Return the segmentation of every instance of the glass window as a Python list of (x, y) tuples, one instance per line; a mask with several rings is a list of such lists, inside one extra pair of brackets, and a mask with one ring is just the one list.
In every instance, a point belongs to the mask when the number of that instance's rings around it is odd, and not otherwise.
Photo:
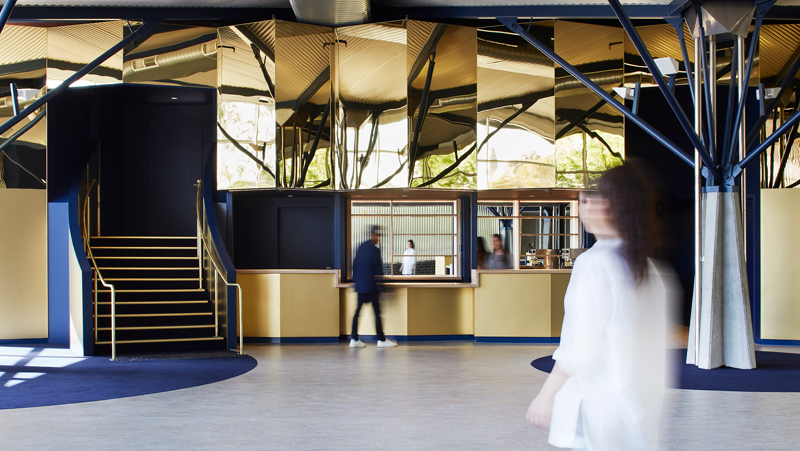
[(458, 277), (459, 272), (458, 263), (458, 213), (456, 201), (352, 201), (351, 206), (351, 228), (350, 259), (351, 263), (359, 246), (370, 238), (370, 228), (375, 225), (381, 226), (382, 236), (379, 246), (384, 264), (384, 275), (391, 277)]
[[(493, 253), (493, 237), (496, 233), (501, 239), (501, 245), (508, 260), (506, 269), (557, 269), (565, 267), (565, 262), (561, 257), (566, 249), (581, 248), (581, 225), (578, 215), (578, 201), (545, 202), (511, 201), (509, 202), (480, 202), (478, 206), (478, 226), (479, 248), (482, 240), (486, 254)], [(477, 264), (483, 269), (501, 269), (485, 260)]]

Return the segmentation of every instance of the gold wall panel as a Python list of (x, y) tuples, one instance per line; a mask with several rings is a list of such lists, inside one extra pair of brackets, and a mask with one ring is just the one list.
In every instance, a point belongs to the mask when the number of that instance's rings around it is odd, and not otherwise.
[(407, 31), (402, 22), (394, 23), (359, 25), (337, 29), (337, 40), (335, 58), (336, 113), (335, 122), (338, 126), (336, 136), (336, 159), (338, 187), (343, 188), (399, 187), (407, 184), (407, 165), (405, 161), (408, 141), (407, 95), (405, 71), (407, 53), (406, 49)]
[(335, 34), (333, 28), (290, 22), (278, 21), (275, 26), (275, 116), (277, 124), (276, 139), (276, 154), (278, 186), (303, 187), (330, 187), (332, 183), (330, 140), (330, 113), (323, 127), (317, 148), (312, 152), (314, 139), (320, 127), (324, 111), (331, 100), (332, 59), (336, 47)]
[[(472, 189), (477, 188), (476, 130), (477, 120), (477, 86), (478, 82), (477, 59), (477, 28), (432, 24), (416, 21), (407, 21), (409, 47), (408, 64), (410, 64), (408, 79), (409, 117), (409, 154), (410, 174), (408, 184), (414, 186)], [(432, 57), (434, 62), (427, 103), (421, 104)], [(418, 130), (418, 118), (421, 113), (424, 117)]]
[[(478, 30), (478, 189), (500, 188), (555, 187), (555, 130), (554, 63), (520, 37), (498, 32), (502, 30), (501, 26)], [(539, 21), (531, 24), (530, 32), (543, 43), (553, 43), (554, 21)]]
[[(555, 87), (556, 147), (555, 159), (556, 167), (556, 186), (581, 188), (594, 186), (604, 171), (611, 167), (621, 164), (624, 158), (624, 116), (593, 93), (580, 82), (561, 69), (557, 69)], [(554, 34), (555, 52), (587, 76), (608, 93), (612, 93), (612, 88), (624, 85), (624, 74), (625, 32), (621, 27), (617, 27), (556, 20)]]
[(800, 290), (800, 279), (796, 275), (797, 261), (800, 249), (800, 237), (797, 233), (797, 225), (800, 220), (800, 190), (792, 189), (761, 189), (761, 196), (761, 285), (761, 335), (762, 339), (787, 340), (800, 340), (800, 299), (797, 295)]
[[(48, 62), (47, 75), (47, 83), (49, 88), (53, 88), (95, 59), (123, 39), (123, 30), (125, 26), (123, 21), (109, 21), (93, 23), (53, 27), (47, 29), (48, 48), (47, 53)], [(118, 52), (71, 86), (117, 83), (122, 82), (122, 71), (123, 61), (122, 52)]]
[(0, 34), (0, 46), (3, 50), (0, 54), (0, 78), (3, 90), (8, 89), (8, 83), (15, 82), (22, 88), (38, 89), (44, 86), (46, 79), (47, 39), (48, 32), (46, 28), (7, 24)]
[(276, 168), (275, 77), (276, 73), (275, 58), (275, 20), (219, 28), (219, 43), (217, 55), (219, 101), (218, 106), (218, 187), (222, 189), (241, 188), (265, 188), (277, 186), (274, 175)]
[(4, 219), (0, 223), (0, 267), (0, 339), (17, 339), (48, 338), (47, 248), (47, 203), (45, 190), (32, 190), (0, 189), (0, 210)]

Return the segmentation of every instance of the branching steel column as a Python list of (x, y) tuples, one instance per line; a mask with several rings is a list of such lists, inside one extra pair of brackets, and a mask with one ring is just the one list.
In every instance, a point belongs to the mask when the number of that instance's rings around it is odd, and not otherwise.
[(690, 122), (664, 78), (635, 28), (630, 19), (624, 11), (618, 0), (608, 0), (611, 7), (648, 68), (654, 79), (684, 131), (696, 148), (706, 150), (698, 135), (694, 131)]
[(685, 71), (686, 69), (687, 78), (690, 90), (690, 94), (693, 100), (695, 97), (695, 92), (694, 75), (691, 67), (683, 29), (683, 21), (682, 17), (679, 16), (675, 17), (668, 17), (664, 19), (676, 29), (680, 45)]
[[(753, 63), (755, 56), (755, 50), (757, 46), (761, 27), (765, 13), (776, 2), (773, 0), (757, 6), (756, 13), (756, 19), (752, 36), (748, 57), (747, 66), (744, 74), (739, 74), (744, 76), (745, 81), (744, 86), (748, 86)], [(743, 117), (745, 102), (741, 101), (738, 108), (736, 117), (733, 124), (733, 130), (738, 130), (741, 125)], [(731, 140), (729, 148), (725, 149), (725, 156), (734, 156), (733, 148), (738, 140), (738, 132)]]
[[(528, 42), (560, 66), (571, 75), (580, 81), (588, 88), (603, 99), (664, 146), (690, 166), (694, 167), (694, 162), (691, 156), (661, 133), (655, 129), (649, 124), (638, 116), (634, 114), (626, 107), (572, 66), (556, 54), (548, 47), (543, 44), (519, 26), (516, 17), (497, 17), (497, 19), (512, 31), (516, 32)], [(718, 171), (713, 167), (708, 169), (716, 176)]]
[(141, 26), (128, 36), (68, 78), (58, 86), (37, 100), (32, 103), (17, 115), (11, 118), (0, 126), (0, 135), (4, 134), (23, 119), (31, 114), (44, 105), (50, 100), (65, 90), (72, 84), (93, 70), (112, 56), (116, 54), (131, 42), (138, 38), (150, 35), (162, 21), (158, 20), (145, 22)]

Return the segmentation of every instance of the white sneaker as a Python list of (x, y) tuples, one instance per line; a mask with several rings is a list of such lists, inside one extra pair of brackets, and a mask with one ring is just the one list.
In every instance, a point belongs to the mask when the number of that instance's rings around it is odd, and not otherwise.
[(366, 344), (364, 343), (359, 339), (360, 340), (351, 339), (350, 343), (350, 347), (353, 348), (359, 348), (366, 347)]
[(379, 340), (377, 343), (377, 347), (381, 348), (388, 347), (396, 347), (397, 343), (392, 341), (388, 339), (381, 341)]

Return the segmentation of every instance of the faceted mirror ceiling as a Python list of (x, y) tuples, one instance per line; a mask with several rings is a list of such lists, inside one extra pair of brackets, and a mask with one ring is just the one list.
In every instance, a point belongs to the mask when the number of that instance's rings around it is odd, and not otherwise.
[[(501, 25), (475, 27), (411, 20), (336, 27), (272, 20), (213, 28), (164, 22), (148, 40), (109, 59), (78, 84), (126, 83), (210, 87), (218, 90), (218, 181), (221, 189), (290, 187), (324, 189), (354, 189), (420, 187), (459, 189), (592, 187), (602, 172), (625, 161), (625, 118), (527, 43)], [(55, 86), (130, 32), (124, 20), (44, 27), (8, 24), (0, 35), (0, 75), (5, 85), (15, 81), (24, 92), (23, 105)], [(653, 80), (620, 26), (612, 21), (520, 20), (527, 30), (610, 93), (617, 86), (653, 86)], [(775, 86), (779, 76), (793, 60), (800, 42), (800, 24), (765, 24), (760, 37), (760, 51), (751, 82)], [(664, 23), (637, 27), (653, 57), (682, 58), (674, 28)], [(135, 1), (136, 6), (289, 7), (289, 1), (153, 1)], [(47, 145), (44, 121), (20, 138), (16, 153), (39, 152)], [(129, 2), (19, 0), (19, 6), (126, 6)], [(383, 1), (371, 5), (396, 6), (403, 4), (423, 6), (512, 5), (516, 2)], [(729, 65), (732, 48), (720, 42), (718, 64)], [(551, 5), (606, 4), (605, 2), (538, 2)], [(6, 96), (0, 115), (11, 117), (11, 103)], [(624, 2), (624, 4), (666, 4), (670, 1)], [(684, 72), (676, 79), (679, 86), (687, 84)], [(689, 55), (693, 55), (692, 41), (686, 29)], [(722, 69), (720, 84), (731, 76)]]

